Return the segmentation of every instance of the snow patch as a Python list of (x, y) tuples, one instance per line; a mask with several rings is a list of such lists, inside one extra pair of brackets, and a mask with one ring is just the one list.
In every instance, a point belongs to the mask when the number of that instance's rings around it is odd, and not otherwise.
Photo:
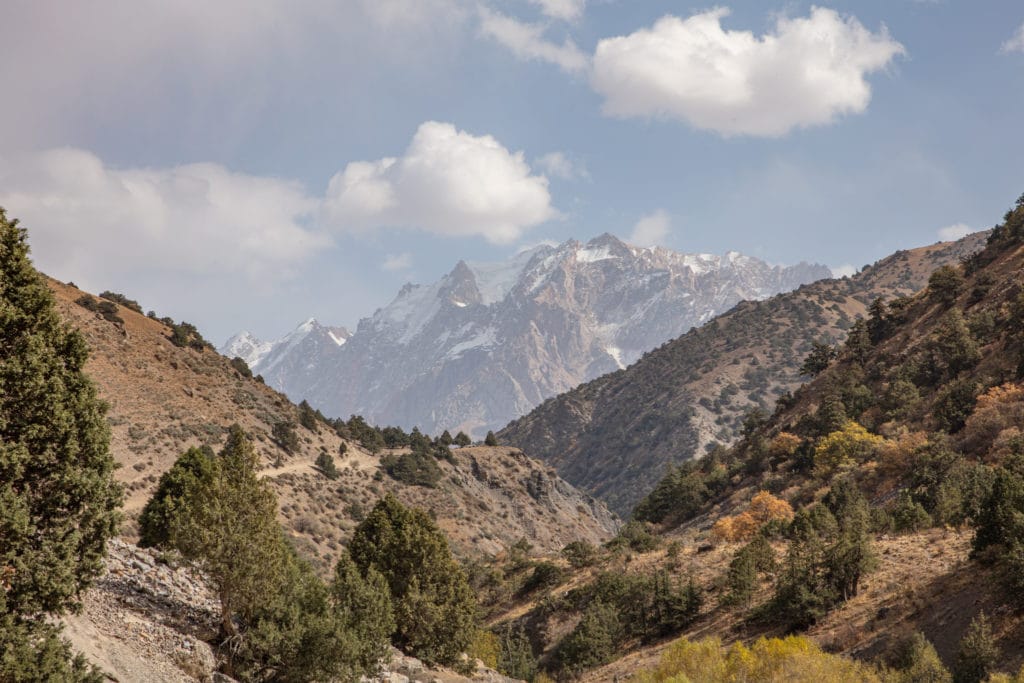
[(615, 361), (620, 370), (627, 368), (622, 359), (622, 350), (619, 348), (614, 346), (610, 346), (605, 348), (605, 350)]
[(598, 248), (587, 247), (579, 250), (576, 256), (578, 262), (585, 263), (590, 263), (617, 258), (611, 252), (609, 246), (602, 246)]
[(467, 351), (479, 348), (487, 348), (493, 346), (496, 341), (496, 330), (492, 327), (488, 327), (468, 340), (455, 345), (450, 348), (444, 357), (449, 360), (454, 360), (460, 357)]
[(347, 340), (346, 338), (336, 336), (332, 331), (328, 330), (328, 334), (334, 343), (339, 347), (345, 344)]

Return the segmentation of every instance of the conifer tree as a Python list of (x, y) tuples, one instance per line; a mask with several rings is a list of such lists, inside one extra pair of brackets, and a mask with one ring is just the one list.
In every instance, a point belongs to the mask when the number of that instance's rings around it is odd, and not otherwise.
[(114, 462), (109, 453), (109, 436), (104, 407), (84, 371), (88, 351), (83, 337), (60, 320), (46, 282), (30, 262), (26, 231), (0, 209), (0, 578), (0, 680), (85, 680), (90, 674), (82, 661), (69, 662), (70, 649), (47, 619), (76, 607), (81, 594), (101, 571), (106, 542), (115, 532), (123, 493), (113, 477)]
[(382, 574), (389, 586), (397, 627), (391, 639), (396, 646), (426, 661), (453, 664), (470, 644), (476, 632), (476, 601), (463, 571), (453, 558), (443, 533), (424, 512), (404, 507), (389, 493), (377, 503), (373, 510), (357, 528), (349, 545), (350, 556), (366, 578), (374, 570)]

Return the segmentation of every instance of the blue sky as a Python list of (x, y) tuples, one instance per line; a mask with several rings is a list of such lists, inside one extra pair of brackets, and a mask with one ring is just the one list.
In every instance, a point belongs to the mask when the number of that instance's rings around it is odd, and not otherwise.
[(310, 315), (348, 327), (389, 300), (405, 281), (433, 281), (461, 259), (499, 260), (542, 240), (587, 239), (607, 231), (633, 241), (698, 252), (742, 251), (778, 264), (806, 260), (857, 268), (893, 251), (993, 225), (1024, 188), (1021, 124), (1024, 107), (1024, 7), (1021, 3), (890, 0), (882, 2), (733, 2), (716, 5), (629, 0), (306, 0), (57, 3), (49, 0), (0, 0), (0, 204), (29, 227), (36, 263), (48, 273), (91, 290), (120, 290), (161, 314), (191, 320), (216, 343), (243, 327), (263, 337), (277, 337)]

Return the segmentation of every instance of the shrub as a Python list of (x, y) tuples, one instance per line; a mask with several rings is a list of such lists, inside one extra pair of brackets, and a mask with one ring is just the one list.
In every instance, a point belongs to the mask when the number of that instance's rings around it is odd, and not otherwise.
[(241, 376), (245, 378), (252, 378), (253, 374), (245, 360), (236, 356), (230, 360), (230, 364), (235, 371)]
[(992, 673), (999, 658), (1000, 652), (995, 643), (988, 620), (982, 611), (971, 623), (960, 643), (953, 669), (953, 683), (981, 683)]
[(565, 546), (561, 552), (562, 556), (569, 562), (572, 567), (578, 569), (592, 565), (596, 562), (597, 556), (597, 549), (591, 544), (585, 541), (572, 541)]
[(397, 455), (389, 455), (382, 460), (382, 465), (389, 476), (398, 481), (410, 485), (432, 488), (438, 484), (442, 477), (442, 473), (434, 458), (422, 452), (408, 452)]
[(140, 304), (136, 301), (129, 298), (122, 294), (109, 291), (104, 291), (99, 294), (99, 297), (113, 302), (140, 314), (143, 314), (143, 310)]
[(557, 647), (557, 658), (562, 670), (573, 675), (604, 664), (612, 660), (622, 637), (622, 626), (617, 609), (597, 600), (587, 608), (581, 620), (574, 630)]

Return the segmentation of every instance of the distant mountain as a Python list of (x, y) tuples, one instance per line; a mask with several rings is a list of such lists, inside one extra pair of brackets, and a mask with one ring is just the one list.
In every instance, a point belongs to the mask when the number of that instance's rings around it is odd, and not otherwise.
[(511, 444), (556, 467), (563, 478), (607, 502), (618, 514), (627, 516), (639, 499), (653, 488), (668, 466), (703, 455), (710, 443), (730, 444), (739, 434), (744, 416), (757, 406), (769, 413), (779, 396), (803, 383), (798, 370), (815, 341), (838, 342), (855, 320), (865, 316), (872, 299), (912, 294), (925, 286), (931, 272), (943, 264), (953, 264), (982, 247), (987, 233), (977, 233), (961, 240), (896, 253), (848, 278), (821, 281), (763, 301), (741, 303), (727, 313), (655, 350), (624, 371), (606, 375), (549, 400), (497, 433), (500, 442)]
[(271, 385), (297, 401), (304, 399), (330, 416), (362, 415), (372, 423), (417, 426), (430, 433), (460, 429), (478, 437), (525, 413), (548, 398), (598, 376), (626, 367), (647, 351), (747, 299), (762, 299), (832, 274), (822, 265), (773, 266), (733, 251), (722, 256), (679, 253), (662, 248), (637, 248), (606, 234), (585, 243), (570, 240), (558, 246), (539, 246), (500, 263), (459, 262), (447, 275), (430, 285), (405, 285), (389, 305), (360, 321), (354, 335), (310, 320), (280, 341), (265, 343), (244, 332), (231, 339), (221, 351), (226, 356), (240, 355)]

